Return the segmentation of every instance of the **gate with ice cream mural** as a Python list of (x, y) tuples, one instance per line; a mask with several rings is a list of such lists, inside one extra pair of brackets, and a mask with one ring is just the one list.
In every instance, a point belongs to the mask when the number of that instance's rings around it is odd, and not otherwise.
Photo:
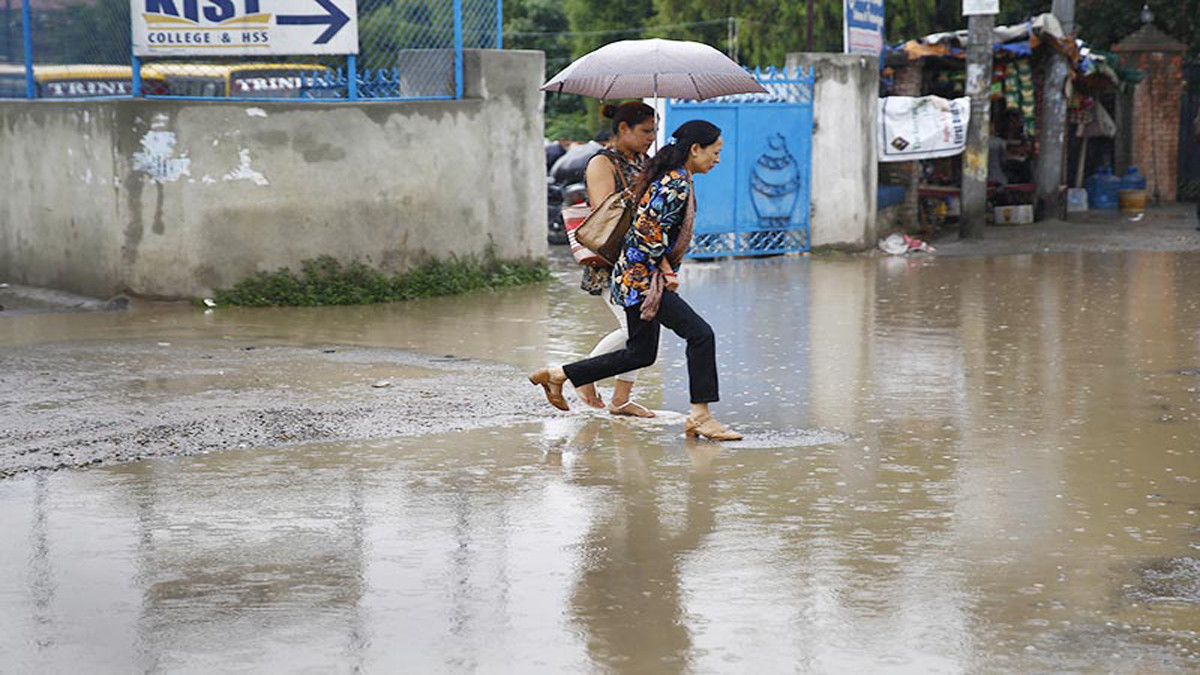
[(813, 117), (813, 68), (802, 68), (755, 70), (756, 79), (769, 91), (765, 94), (738, 95), (700, 101), (668, 100), (665, 105), (664, 126), (668, 133), (690, 119), (705, 119), (721, 128), (724, 141), (721, 163), (709, 173), (695, 177), (698, 208), (693, 243), (688, 255), (693, 258), (766, 255), (809, 250)]

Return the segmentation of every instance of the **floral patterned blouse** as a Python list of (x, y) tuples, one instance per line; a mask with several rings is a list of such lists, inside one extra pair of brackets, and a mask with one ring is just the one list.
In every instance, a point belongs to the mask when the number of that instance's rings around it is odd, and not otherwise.
[[(620, 169), (626, 185), (631, 187), (636, 184), (638, 177), (648, 162), (648, 156), (643, 154), (631, 159), (619, 151), (609, 148), (605, 148), (597, 153), (610, 159)], [(599, 296), (610, 289), (612, 268), (606, 266), (602, 267), (584, 266), (581, 289), (592, 295)], [(616, 188), (621, 190), (621, 180), (616, 180)]]
[(683, 168), (669, 172), (650, 185), (640, 201), (634, 222), (624, 240), (622, 254), (613, 270), (611, 293), (614, 303), (627, 307), (639, 305), (649, 287), (652, 273), (656, 271), (677, 237), (684, 220), (688, 204), (691, 181), (689, 173)]

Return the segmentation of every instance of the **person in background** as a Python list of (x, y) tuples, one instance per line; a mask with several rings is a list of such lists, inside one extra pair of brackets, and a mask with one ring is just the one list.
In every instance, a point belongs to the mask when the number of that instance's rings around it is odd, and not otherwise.
[(570, 140), (565, 138), (560, 138), (555, 141), (547, 143), (545, 147), (545, 157), (547, 174), (549, 174), (551, 169), (555, 162), (565, 154), (570, 144)]
[[(636, 185), (648, 161), (647, 153), (654, 140), (656, 132), (654, 109), (647, 105), (639, 102), (628, 102), (619, 106), (607, 105), (602, 109), (602, 114), (612, 121), (612, 132), (608, 134), (609, 144), (598, 152), (587, 164), (586, 180), (589, 204), (595, 207), (615, 191)], [(617, 319), (618, 327), (600, 340), (589, 355), (596, 356), (622, 349), (628, 338), (625, 309), (615, 304), (611, 296), (611, 267), (584, 267), (581, 289), (599, 298)], [(616, 375), (616, 383), (608, 408), (611, 414), (650, 418), (655, 416), (653, 411), (632, 400), (632, 390), (637, 378), (637, 370)], [(596, 390), (594, 382), (576, 388), (577, 392), (587, 405), (597, 408), (606, 407), (603, 399)], [(603, 137), (598, 134), (596, 141)]]
[(721, 425), (712, 415), (708, 405), (719, 400), (715, 336), (711, 327), (677, 293), (679, 286), (676, 272), (691, 243), (695, 216), (695, 201), (692, 175), (710, 172), (719, 162), (723, 143), (720, 129), (707, 121), (693, 120), (682, 124), (647, 166), (635, 191), (639, 204), (633, 224), (623, 242), (622, 253), (613, 270), (610, 289), (612, 302), (624, 308), (629, 337), (623, 349), (562, 366), (551, 366), (537, 370), (528, 377), (531, 383), (542, 387), (549, 403), (562, 410), (570, 409), (561, 391), (569, 379), (576, 388), (655, 363), (661, 326), (665, 326), (686, 340), (691, 412), (685, 423), (685, 435), (723, 441), (741, 440), (742, 435)]

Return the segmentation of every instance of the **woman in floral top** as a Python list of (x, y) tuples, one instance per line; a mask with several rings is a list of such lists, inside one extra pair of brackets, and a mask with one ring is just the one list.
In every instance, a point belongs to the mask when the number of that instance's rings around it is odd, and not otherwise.
[[(603, 111), (604, 116), (613, 120), (613, 144), (592, 158), (587, 167), (586, 178), (589, 202), (594, 208), (612, 193), (636, 185), (648, 161), (646, 153), (655, 138), (655, 110), (642, 102), (628, 102), (619, 106), (606, 105)], [(589, 356), (596, 356), (623, 348), (628, 338), (624, 308), (611, 301), (611, 267), (585, 266), (583, 274), (582, 289), (600, 298), (618, 320), (618, 327), (599, 341)], [(631, 395), (638, 371), (634, 370), (616, 375), (616, 383), (608, 409), (611, 414), (641, 417), (655, 417), (654, 412), (632, 400)], [(593, 383), (577, 387), (576, 391), (587, 405), (598, 408), (606, 407)]]
[(708, 405), (719, 400), (714, 334), (710, 326), (677, 294), (678, 284), (676, 273), (691, 242), (695, 210), (692, 175), (709, 172), (719, 161), (723, 143), (717, 126), (697, 119), (683, 124), (647, 167), (635, 194), (640, 194), (638, 212), (624, 242), (621, 256), (613, 270), (611, 294), (613, 302), (625, 308), (629, 337), (623, 349), (562, 366), (542, 368), (529, 376), (532, 383), (542, 386), (550, 403), (563, 410), (569, 409), (561, 390), (568, 379), (576, 388), (632, 369), (649, 367), (656, 359), (661, 325), (686, 339), (691, 410), (684, 427), (688, 436), (701, 436), (715, 440), (739, 440), (742, 435), (721, 425), (713, 417)]

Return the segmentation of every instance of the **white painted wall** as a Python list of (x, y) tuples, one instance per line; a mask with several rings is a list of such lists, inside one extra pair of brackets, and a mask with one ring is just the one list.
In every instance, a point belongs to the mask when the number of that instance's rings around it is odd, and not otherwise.
[(794, 53), (787, 56), (787, 67), (810, 66), (815, 67), (813, 156), (812, 161), (812, 245), (864, 250), (874, 246), (877, 238), (877, 198), (878, 176), (876, 137), (879, 67), (877, 58), (858, 55), (812, 53)]

